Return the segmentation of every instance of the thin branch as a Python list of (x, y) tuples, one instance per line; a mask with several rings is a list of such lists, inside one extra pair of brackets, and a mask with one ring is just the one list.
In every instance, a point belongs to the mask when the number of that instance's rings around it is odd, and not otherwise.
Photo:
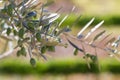
[(9, 55), (13, 54), (15, 50), (16, 52), (16, 49), (11, 49), (13, 50), (10, 50), (4, 53), (0, 54), (0, 59), (1, 59), (8, 56)]
[(83, 51), (85, 58), (85, 59), (87, 63), (88, 68), (91, 69), (91, 68), (88, 58), (87, 58), (85, 49), (83, 44), (81, 43)]

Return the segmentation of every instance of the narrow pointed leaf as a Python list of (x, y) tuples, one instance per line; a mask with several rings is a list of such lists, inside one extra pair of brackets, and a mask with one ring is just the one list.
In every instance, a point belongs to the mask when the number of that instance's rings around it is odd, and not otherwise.
[(100, 43), (110, 36), (112, 33), (111, 33), (107, 35), (100, 41)]
[(84, 52), (83, 49), (80, 48), (73, 43), (69, 40), (67, 39), (70, 44), (75, 48), (82, 52)]
[(90, 25), (94, 20), (96, 18), (92, 18), (82, 29), (82, 31), (81, 29), (77, 35), (78, 38)]
[(94, 37), (93, 42), (96, 40), (106, 32), (105, 30), (99, 33)]
[(80, 17), (81, 18), (81, 15), (77, 17), (77, 18), (70, 27), (72, 28), (77, 22), (79, 22)]
[(95, 26), (95, 27), (90, 30), (84, 39), (86, 39), (97, 29), (105, 22), (103, 21), (100, 22), (100, 23)]
[(68, 15), (66, 15), (61, 21), (58, 26), (62, 26), (61, 25), (68, 17)]

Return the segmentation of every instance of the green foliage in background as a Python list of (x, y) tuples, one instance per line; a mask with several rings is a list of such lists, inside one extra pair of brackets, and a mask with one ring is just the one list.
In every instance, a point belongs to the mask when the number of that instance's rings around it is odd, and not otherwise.
[[(104, 20), (105, 22), (104, 23), (105, 27), (108, 27), (110, 25), (120, 25), (120, 15), (101, 15), (103, 16), (98, 15), (100, 16), (96, 15), (98, 16), (92, 15), (82, 15), (81, 17), (77, 22), (75, 26), (77, 27), (81, 27), (85, 25), (86, 25), (87, 21), (88, 23), (89, 21), (92, 17), (95, 17), (97, 19), (90, 25), (95, 25), (101, 21)], [(73, 25), (70, 23), (73, 23), (76, 19), (78, 16), (73, 14), (71, 14), (69, 18), (65, 21), (64, 22), (62, 25), (64, 25), (64, 26), (69, 24)], [(63, 18), (62, 17), (58, 19), (59, 21)]]
[(90, 63), (91, 67), (91, 69), (89, 69), (85, 61), (81, 59), (75, 60), (59, 60), (49, 61), (45, 63), (41, 62), (37, 62), (36, 68), (35, 66), (34, 68), (31, 66), (26, 62), (24, 62), (17, 60), (13, 63), (14, 59), (10, 59), (12, 60), (6, 60), (1, 63), (0, 64), (0, 73), (9, 74), (19, 74), (23, 75), (34, 74), (40, 74), (42, 75), (51, 73), (49, 74), (64, 74), (79, 73), (95, 73), (108, 72), (116, 74), (119, 74), (120, 72), (120, 68), (119, 68), (120, 66), (119, 61), (118, 61), (114, 59), (107, 59), (100, 61), (101, 70), (99, 71), (98, 67), (93, 63), (92, 62)]

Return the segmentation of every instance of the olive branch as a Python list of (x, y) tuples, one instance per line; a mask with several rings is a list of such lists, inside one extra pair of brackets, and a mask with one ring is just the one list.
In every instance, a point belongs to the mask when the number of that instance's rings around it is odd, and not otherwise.
[[(69, 26), (63, 27), (62, 24), (68, 17), (69, 15), (64, 16), (64, 17), (60, 22), (56, 20), (61, 16), (61, 15), (57, 13), (61, 8), (60, 8), (55, 12), (51, 12), (45, 8), (45, 7), (49, 5), (51, 3), (45, 3), (41, 2), (38, 0), (23, 0), (19, 2), (19, 3), (14, 0), (9, 0), (7, 1), (1, 1), (4, 5), (0, 10), (0, 25), (1, 25), (0, 29), (0, 33), (1, 33), (0, 37), (7, 40), (7, 43), (9, 43), (9, 48), (11, 49), (7, 52), (6, 53), (4, 49), (3, 51), (4, 52), (0, 54), (0, 59), (5, 57), (17, 51), (17, 56), (24, 56), (29, 55), (30, 59), (30, 63), (34, 66), (36, 65), (35, 56), (38, 57), (40, 57), (46, 60), (48, 59), (46, 58), (45, 54), (48, 50), (49, 51), (55, 52), (55, 48), (56, 46), (60, 46), (67, 47), (68, 44), (62, 42), (62, 37), (61, 39), (60, 35), (65, 35), (68, 42), (75, 48), (73, 52), (75, 56), (76, 55), (77, 55), (79, 50), (81, 52), (84, 54), (83, 59), (84, 57), (87, 62), (88, 66), (90, 69), (89, 59), (98, 64), (97, 48), (105, 51), (112, 55), (114, 55), (118, 60), (119, 58), (120, 57), (116, 56), (119, 52), (119, 49), (118, 49), (120, 41), (120, 38), (116, 39), (117, 38), (113, 37), (103, 44), (105, 46), (100, 46), (95, 44), (95, 42), (100, 42), (101, 43), (105, 41), (111, 34), (105, 34), (107, 30), (103, 30), (101, 31), (97, 34), (94, 37), (90, 42), (87, 40), (92, 34), (94, 32), (105, 22), (103, 20), (94, 27), (85, 35), (83, 33), (90, 25), (94, 20), (96, 18), (92, 18), (80, 31), (77, 35), (76, 37), (75, 37), (68, 33), (70, 32), (72, 27), (78, 20), (81, 16), (78, 17), (75, 21), (72, 26)], [(94, 48), (95, 52), (95, 55), (92, 54), (86, 51), (86, 45), (91, 47)], [(79, 47), (71, 40), (77, 40), (75, 41), (81, 42), (81, 47)], [(13, 48), (14, 43), (12, 42), (17, 41), (17, 45)], [(70, 13), (73, 12), (75, 7), (74, 6)], [(102, 39), (99, 41), (98, 40)]]

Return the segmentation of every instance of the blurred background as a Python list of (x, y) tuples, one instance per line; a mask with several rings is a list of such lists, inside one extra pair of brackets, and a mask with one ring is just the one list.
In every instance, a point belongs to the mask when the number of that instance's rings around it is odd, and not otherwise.
[[(32, 67), (29, 62), (29, 58), (27, 59), (24, 57), (16, 57), (16, 53), (4, 58), (5, 59), (0, 59), (0, 80), (120, 80), (120, 62), (113, 57), (112, 58), (106, 53), (102, 51), (99, 51), (98, 53), (101, 69), (101, 73), (99, 74), (95, 74), (98, 72), (95, 66), (90, 71), (88, 68), (86, 63), (82, 58), (81, 52), (76, 56), (73, 55), (73, 48), (72, 46), (68, 46), (68, 48), (60, 47), (56, 47), (56, 52), (54, 53), (48, 52), (46, 55), (48, 59), (48, 61), (42, 60), (43, 59), (37, 60), (37, 65), (36, 67)], [(47, 7), (51, 12), (54, 12), (60, 8), (62, 9), (57, 13), (59, 13), (63, 16), (68, 14), (71, 16), (62, 24), (66, 26), (74, 22), (76, 18), (80, 16), (81, 14), (81, 17), (73, 27), (72, 30), (73, 30), (71, 33), (76, 36), (76, 35), (80, 30), (87, 22), (91, 20), (91, 18), (95, 17), (95, 21), (93, 23), (90, 28), (95, 26), (98, 23), (103, 20), (105, 21), (105, 22), (101, 28), (107, 30), (107, 34), (108, 33), (114, 32), (112, 36), (116, 36), (117, 37), (120, 33), (119, 29), (120, 25), (120, 0), (47, 0), (51, 2), (51, 6)], [(0, 41), (0, 45), (1, 43), (0, 49), (1, 53), (5, 47), (1, 45), (5, 44), (5, 41), (1, 40)], [(75, 7), (75, 10), (70, 14), (70, 13), (73, 7)], [(77, 42), (78, 44), (80, 43), (78, 42)], [(64, 36), (63, 39), (64, 41)], [(41, 0), (43, 1), (45, 0)]]

